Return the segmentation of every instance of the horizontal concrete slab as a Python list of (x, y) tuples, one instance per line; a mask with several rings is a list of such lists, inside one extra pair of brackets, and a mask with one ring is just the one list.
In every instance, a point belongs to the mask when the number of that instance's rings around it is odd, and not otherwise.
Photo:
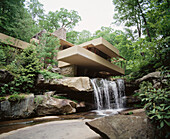
[(116, 65), (115, 65), (110, 62), (99, 56), (94, 53), (90, 52), (90, 51), (79, 46), (74, 46), (69, 48), (58, 52), (57, 60), (60, 61), (66, 62), (75, 65), (85, 67), (89, 69), (92, 69), (98, 71), (104, 71), (108, 72), (113, 75), (123, 75), (124, 73), (124, 69), (121, 68)]
[(70, 46), (68, 47), (75, 46), (73, 44), (65, 40), (61, 39), (60, 40), (60, 45), (63, 46)]
[(8, 36), (4, 34), (0, 33), (0, 42), (10, 45), (16, 47), (20, 49), (24, 49), (31, 45), (31, 44), (20, 40), (12, 37), (10, 36)]
[(79, 45), (81, 47), (86, 48), (90, 47), (94, 47), (106, 54), (111, 57), (117, 57), (121, 56), (119, 54), (119, 50), (116, 48), (111, 44), (107, 41), (101, 37), (96, 39), (95, 39), (84, 43)]

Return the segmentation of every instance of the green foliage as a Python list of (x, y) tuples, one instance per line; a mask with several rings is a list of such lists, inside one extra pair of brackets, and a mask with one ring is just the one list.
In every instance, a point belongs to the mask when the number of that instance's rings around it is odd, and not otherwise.
[(13, 82), (12, 80), (9, 84), (5, 84), (2, 88), (1, 86), (1, 95), (4, 94), (22, 93), (28, 93), (33, 89), (35, 85), (35, 81), (38, 73), (42, 66), (38, 58), (37, 59), (37, 54), (33, 47), (29, 47), (25, 49), (24, 49), (22, 53), (16, 57), (14, 61), (13, 61), (8, 65), (6, 67), (7, 70), (11, 72), (11, 73), (15, 75)]
[(62, 8), (61, 7), (59, 11), (57, 10), (54, 12), (51, 11), (47, 14), (49, 15), (46, 15), (44, 19), (40, 20), (39, 25), (40, 23), (40, 26), (48, 31), (52, 32), (57, 29), (63, 27), (61, 28), (72, 29), (81, 19), (81, 18), (78, 14), (78, 12), (73, 10), (69, 11), (66, 9)]
[(2, 65), (6, 65), (5, 64), (6, 57), (4, 52), (0, 47), (0, 63), (1, 67)]
[(37, 32), (39, 31), (39, 28), (32, 19), (30, 14), (28, 13), (27, 9), (26, 9), (24, 4), (25, 0), (2, 0), (0, 3), (0, 28), (1, 32), (7, 35), (12, 36), (19, 39), (29, 42), (30, 38)]
[[(139, 1), (141, 0), (113, 0), (113, 5), (114, 3), (116, 14), (115, 12), (114, 18), (116, 23), (123, 23), (126, 27), (126, 38), (133, 40), (122, 47), (121, 46), (121, 42), (119, 47), (117, 47), (122, 55), (126, 58), (127, 62), (126, 70), (126, 74), (131, 74), (131, 79), (139, 78), (148, 73), (153, 72), (163, 66), (169, 67), (170, 63), (170, 50), (169, 45), (170, 37), (169, 39), (170, 25), (169, 18), (170, 14), (169, 9), (169, 2), (166, 0), (150, 0), (152, 1), (145, 0)], [(130, 29), (133, 27), (136, 29)], [(135, 35), (138, 34), (138, 37)]]
[(29, 8), (28, 9), (28, 10), (31, 15), (33, 20), (41, 20), (43, 18), (44, 14), (43, 4), (42, 4), (37, 0), (30, 0), (27, 4)]
[(25, 99), (25, 96), (16, 94), (12, 94), (14, 95), (9, 96), (8, 101), (13, 102), (20, 102)]
[(13, 60), (14, 62), (15, 57), (19, 54), (19, 50), (18, 50), (7, 45), (8, 46), (4, 45), (1, 44), (0, 47), (0, 66), (5, 66), (9, 65)]
[(36, 96), (36, 98), (34, 98), (34, 103), (35, 101), (36, 105), (42, 104), (43, 102), (43, 97), (39, 96)]
[(0, 102), (7, 100), (6, 99), (6, 97), (0, 97)]
[(152, 31), (151, 33), (153, 34), (150, 34), (156, 38), (160, 36), (158, 35), (162, 35), (162, 39), (163, 38), (170, 36), (170, 18), (169, 5), (169, 1), (167, 0), (152, 0), (151, 2), (150, 0), (149, 10), (146, 14), (146, 15), (148, 19), (148, 23), (149, 27)]
[(81, 31), (83, 32), (79, 32), (79, 35), (78, 33), (76, 44), (79, 44), (92, 40), (93, 38), (92, 34), (88, 31), (86, 30)]
[(55, 96), (57, 95), (53, 96), (54, 98), (61, 99), (69, 99), (63, 96)]
[(133, 112), (129, 112), (124, 115), (133, 115)]
[(39, 71), (40, 75), (41, 73), (45, 79), (59, 79), (63, 78), (63, 76), (57, 73), (53, 73), (47, 70), (43, 70)]
[(44, 33), (40, 39), (40, 43), (38, 44), (37, 42), (36, 46), (36, 50), (38, 54), (39, 55), (37, 55), (39, 59), (40, 59), (42, 63), (44, 68), (47, 68), (47, 65), (50, 64), (53, 66), (57, 66), (57, 54), (60, 44), (59, 39), (54, 36), (49, 34), (50, 33)]
[(140, 86), (140, 96), (142, 101), (145, 105), (144, 107), (148, 116), (151, 120), (156, 126), (157, 128), (157, 132), (159, 133), (159, 137), (165, 138), (164, 137), (168, 138), (168, 129), (170, 125), (170, 120), (169, 122), (170, 116), (170, 105), (169, 107), (170, 101), (170, 88), (162, 89), (157, 89), (153, 88), (151, 83), (147, 82), (143, 82)]
[(71, 42), (73, 44), (77, 44), (77, 43), (79, 32), (75, 31), (69, 31), (71, 32), (67, 32), (66, 36), (67, 36), (66, 40), (69, 42)]

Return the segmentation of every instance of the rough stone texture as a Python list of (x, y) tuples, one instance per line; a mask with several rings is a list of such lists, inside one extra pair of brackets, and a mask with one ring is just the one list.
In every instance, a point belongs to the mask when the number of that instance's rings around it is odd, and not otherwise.
[(0, 102), (0, 120), (7, 119), (14, 119), (23, 118), (27, 118), (31, 116), (36, 116), (49, 115), (64, 114), (75, 113), (77, 108), (78, 104), (73, 101), (66, 99), (59, 99), (51, 97), (54, 93), (54, 92), (50, 91), (52, 92), (48, 92), (43, 95), (38, 95), (34, 96), (33, 94), (27, 95), (25, 95), (25, 99), (21, 100), (22, 101), (11, 102), (7, 100)]
[(135, 82), (138, 83), (140, 83), (147, 80), (148, 81), (154, 79), (159, 79), (161, 76), (161, 72), (154, 72), (150, 73), (146, 75), (141, 78), (136, 80)]
[(126, 106), (129, 107), (133, 107), (134, 104), (140, 104), (141, 102), (141, 101), (138, 96), (126, 96)]
[(37, 83), (37, 87), (43, 89), (53, 90), (57, 90), (60, 91), (61, 89), (62, 93), (64, 91), (82, 91), (89, 92), (93, 90), (91, 86), (90, 79), (89, 77), (68, 77), (61, 79), (45, 80), (42, 75), (39, 75), (38, 78)]
[(66, 29), (62, 28), (59, 28), (59, 29), (52, 33), (52, 34), (56, 36), (60, 39), (66, 40)]
[(11, 79), (12, 81), (14, 77), (11, 73), (4, 69), (0, 69), (0, 82), (3, 83), (7, 83), (11, 81)]
[(51, 72), (55, 73), (59, 73), (60, 74), (61, 73), (61, 69), (57, 67), (58, 68), (53, 68), (52, 67)]
[(47, 95), (39, 95), (35, 97), (41, 101), (37, 101), (36, 115), (37, 114), (39, 116), (45, 115), (60, 114), (64, 114), (75, 113), (76, 111), (77, 104), (74, 102), (70, 100), (64, 99), (58, 99), (51, 97)]
[[(153, 127), (147, 118), (143, 110), (143, 114), (138, 115), (140, 116), (128, 115), (119, 115), (109, 116), (97, 119), (86, 123), (90, 128), (99, 134), (105, 139), (144, 139), (153, 139), (154, 137), (154, 129)], [(141, 111), (139, 112), (141, 113)]]
[(76, 75), (76, 66), (72, 65), (69, 66), (61, 67), (60, 70), (61, 75), (73, 77)]
[(35, 107), (34, 102), (34, 95), (32, 94), (28, 95), (25, 95), (25, 99), (20, 101), (21, 102), (9, 102), (8, 100), (4, 101), (3, 100), (0, 104), (0, 120), (3, 119), (12, 119), (23, 118), (31, 116), (34, 112)]
[(133, 95), (135, 90), (138, 90), (139, 88), (139, 84), (138, 84), (134, 82), (126, 82), (125, 80), (125, 90), (126, 96)]

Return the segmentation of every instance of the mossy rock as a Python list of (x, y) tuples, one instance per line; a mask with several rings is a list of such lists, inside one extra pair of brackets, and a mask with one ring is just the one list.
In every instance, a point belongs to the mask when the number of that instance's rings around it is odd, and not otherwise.
[(15, 95), (11, 95), (8, 99), (8, 101), (13, 102), (20, 102), (20, 101), (25, 99), (25, 96), (21, 95), (13, 94)]
[(5, 101), (7, 99), (4, 97), (0, 97), (0, 102)]

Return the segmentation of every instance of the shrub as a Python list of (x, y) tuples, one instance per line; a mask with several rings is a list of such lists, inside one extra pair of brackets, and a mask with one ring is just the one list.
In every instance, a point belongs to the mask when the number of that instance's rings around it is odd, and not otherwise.
[(145, 105), (144, 107), (149, 118), (156, 126), (158, 134), (159, 132), (158, 136), (162, 138), (168, 138), (168, 129), (170, 125), (170, 105), (169, 107), (170, 101), (170, 91), (168, 88), (164, 89), (157, 89), (153, 88), (151, 83), (147, 82), (143, 82), (140, 87), (140, 96), (142, 101)]
[(30, 90), (34, 88), (35, 83), (36, 79), (38, 73), (41, 68), (41, 64), (38, 58), (37, 59), (37, 54), (33, 47), (29, 47), (25, 49), (24, 49), (22, 53), (16, 57), (14, 61), (10, 63), (7, 67), (7, 70), (11, 72), (15, 75), (14, 81), (9, 82), (11, 83), (6, 84), (2, 87), (1, 88), (1, 95), (4, 94), (24, 93), (30, 93)]
[(8, 99), (8, 101), (13, 102), (20, 102), (20, 101), (25, 99), (25, 96), (16, 94), (11, 95)]
[(14, 61), (15, 57), (19, 54), (19, 50), (11, 47), (9, 46), (7, 46), (3, 44), (4, 45), (0, 44), (0, 66), (5, 66), (9, 64), (13, 61)]
[(0, 102), (5, 101), (7, 99), (4, 97), (0, 97)]
[(45, 70), (38, 71), (40, 72), (38, 73), (42, 74), (45, 79), (59, 79), (63, 78), (63, 76), (57, 73), (53, 73), (49, 71)]

